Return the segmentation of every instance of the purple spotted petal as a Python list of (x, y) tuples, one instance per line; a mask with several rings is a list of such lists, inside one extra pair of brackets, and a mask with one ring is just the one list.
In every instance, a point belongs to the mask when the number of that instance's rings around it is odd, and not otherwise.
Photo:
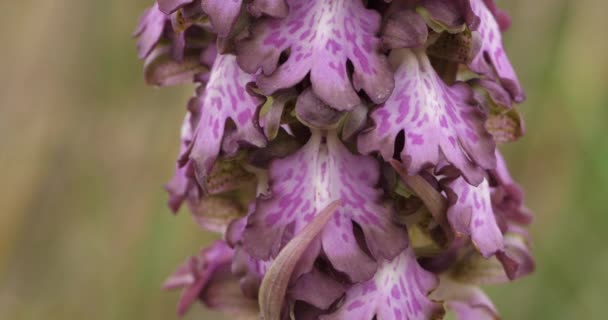
[(478, 186), (473, 186), (469, 184), (462, 178), (459, 178), (449, 183), (447, 187), (456, 195), (457, 199), (453, 199), (447, 213), (450, 223), (457, 233), (470, 235), (473, 243), (483, 256), (487, 258), (504, 249), (503, 235), (497, 224), (491, 201), (491, 191), (486, 179)]
[(493, 168), (495, 164), (494, 143), (484, 127), (484, 116), (472, 102), (472, 92), (464, 83), (457, 83), (452, 86), (447, 86), (434, 71), (427, 56), (422, 52), (405, 49), (393, 50), (390, 58), (395, 70), (396, 88), (387, 101), (372, 112), (371, 117), (375, 124), (374, 128), (360, 136), (358, 143), (359, 151), (366, 153), (378, 150), (385, 160), (392, 159), (395, 140), (402, 129), (405, 134), (405, 145), (400, 155), (410, 175), (416, 174), (423, 168), (438, 165), (443, 158), (460, 170), (466, 179), (473, 184), (479, 184), (483, 178), (483, 168)]
[(249, 93), (246, 89), (248, 83), (252, 80), (252, 76), (242, 71), (236, 63), (235, 57), (230, 55), (220, 55), (215, 60), (205, 89), (200, 88), (194, 103), (200, 110), (200, 114), (191, 148), (187, 156), (196, 164), (198, 182), (202, 185), (211, 170), (220, 152), (225, 132), (227, 120), (231, 120), (236, 126), (233, 134), (238, 136), (237, 141), (261, 147), (266, 144), (266, 140), (256, 125), (256, 115), (258, 108), (263, 102), (259, 97)]
[(404, 249), (407, 244), (407, 235), (405, 230), (395, 224), (392, 219), (394, 212), (391, 206), (382, 203), (381, 190), (376, 188), (379, 178), (379, 166), (374, 158), (354, 155), (341, 143), (334, 131), (325, 138), (318, 132), (314, 132), (308, 143), (296, 153), (286, 158), (274, 161), (270, 166), (271, 197), (267, 199), (259, 199), (256, 210), (249, 218), (248, 225), (244, 235), (244, 246), (252, 255), (263, 259), (276, 255), (281, 246), (281, 239), (290, 232), (297, 233), (309, 223), (318, 212), (334, 199), (339, 198), (343, 199), (343, 205), (326, 226), (321, 236), (321, 246), (334, 268), (349, 275), (353, 281), (369, 280), (376, 268), (376, 263), (359, 244), (353, 230), (353, 222), (362, 228), (367, 247), (375, 258), (392, 258)]
[[(392, 91), (393, 81), (386, 58), (380, 51), (380, 40), (375, 36), (380, 30), (380, 17), (378, 13), (364, 7), (361, 0), (338, 0), (334, 1), (318, 0), (305, 1), (288, 0), (289, 14), (285, 19), (263, 18), (252, 27), (252, 37), (241, 43), (237, 49), (239, 65), (252, 74), (261, 68), (263, 72), (257, 79), (257, 84), (266, 95), (271, 94), (279, 89), (292, 87), (301, 81), (308, 73), (316, 96), (337, 110), (348, 110), (361, 103), (356, 91), (362, 89), (376, 103), (384, 101)], [(289, 56), (285, 62), (279, 65), (279, 58), (286, 49), (290, 51)], [(347, 61), (351, 62), (354, 68), (352, 84), (347, 70)]]
[(154, 4), (151, 8), (146, 9), (141, 17), (134, 35), (138, 37), (137, 45), (138, 55), (140, 59), (145, 58), (152, 50), (156, 45), (160, 39), (166, 24), (169, 20), (168, 16), (159, 10), (158, 4)]
[(473, 33), (474, 39), (477, 39), (480, 48), (477, 55), (472, 61), (469, 66), (474, 72), (491, 76), (495, 72), (500, 82), (507, 90), (515, 102), (521, 102), (525, 99), (525, 95), (513, 68), (507, 56), (502, 44), (502, 40), (500, 28), (495, 18), (492, 13), (485, 4), (483, 0), (470, 0), (471, 6), (474, 13), (479, 17), (480, 21), (479, 27)]
[[(244, 204), (255, 196), (255, 189), (256, 185), (255, 176), (242, 168), (240, 159), (223, 160), (216, 162), (209, 175), (205, 180), (203, 186), (197, 183), (191, 163), (187, 158), (192, 143), (193, 131), (200, 116), (199, 110), (193, 109), (187, 113), (182, 126), (180, 156), (177, 162), (174, 176), (165, 187), (169, 194), (169, 206), (174, 213), (178, 211), (184, 201), (186, 201), (194, 219), (204, 229), (220, 233), (224, 232), (228, 225), (233, 219), (243, 216), (246, 212)], [(232, 192), (232, 196), (224, 196), (227, 192)]]
[(371, 280), (357, 284), (347, 291), (345, 299), (340, 308), (334, 313), (319, 318), (323, 320), (333, 320), (352, 319), (365, 320), (380, 319), (384, 320), (429, 319), (435, 319), (444, 312), (439, 305), (428, 298), (428, 293), (436, 287), (437, 281), (434, 275), (419, 267), (412, 249), (408, 248), (401, 254), (394, 258), (394, 260), (381, 262), (377, 272)]
[(233, 255), (233, 251), (224, 241), (216, 241), (213, 245), (202, 250), (197, 257), (191, 257), (172, 274), (166, 281), (163, 286), (166, 289), (184, 288), (179, 302), (177, 311), (179, 315), (184, 315), (191, 305), (201, 294), (206, 286), (220, 269), (229, 268)]

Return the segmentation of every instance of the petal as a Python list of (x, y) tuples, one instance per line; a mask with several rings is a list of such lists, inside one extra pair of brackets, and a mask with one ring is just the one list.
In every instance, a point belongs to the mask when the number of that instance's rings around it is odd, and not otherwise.
[(354, 155), (341, 143), (335, 132), (330, 132), (326, 138), (318, 132), (314, 132), (307, 144), (294, 154), (283, 159), (275, 160), (270, 166), (271, 197), (258, 199), (255, 212), (249, 216), (248, 223), (244, 236), (244, 247), (255, 257), (263, 259), (276, 255), (281, 246), (281, 241), (291, 227), (296, 234), (307, 225), (315, 215), (333, 199), (341, 198), (344, 203), (325, 227), (321, 239), (322, 248), (333, 267), (349, 275), (353, 281), (367, 280), (373, 275), (376, 265), (359, 243), (353, 230), (354, 223), (362, 229), (364, 242), (374, 258), (392, 258), (407, 246), (407, 233), (393, 221), (394, 209), (382, 201), (382, 191), (376, 187), (380, 177), (378, 162), (371, 157)]
[(285, 91), (278, 92), (268, 98), (264, 106), (260, 112), (260, 125), (263, 129), (267, 139), (272, 140), (276, 138), (278, 134), (284, 110), (288, 105), (293, 103), (297, 97), (297, 92), (294, 90), (287, 90)]
[(431, 28), (438, 33), (445, 30), (451, 33), (458, 33), (463, 31), (466, 25), (471, 25), (477, 22), (471, 11), (466, 10), (470, 8), (463, 2), (469, 1), (439, 0), (421, 0), (417, 11), (423, 16)]
[(242, 4), (242, 0), (201, 0), (201, 6), (203, 10), (207, 15), (210, 20), (214, 30), (218, 35), (220, 37), (225, 37), (229, 35), (240, 13)]
[[(177, 213), (184, 200), (189, 199), (195, 202), (202, 196), (194, 178), (190, 172), (192, 168), (178, 160), (176, 164), (175, 173), (173, 177), (165, 187), (165, 188), (169, 194), (169, 206), (174, 213)], [(181, 141), (179, 158), (185, 158), (191, 146), (194, 130), (198, 117), (198, 112), (189, 111), (184, 118), (181, 129)]]
[(383, 261), (380, 265), (377, 272), (371, 280), (357, 284), (347, 291), (345, 300), (336, 312), (319, 318), (323, 320), (336, 320), (347, 319), (370, 320), (374, 319), (391, 320), (414, 319), (424, 320), (429, 319), (437, 319), (444, 312), (439, 305), (428, 298), (428, 293), (436, 287), (437, 281), (434, 275), (421, 268), (418, 264), (412, 249), (408, 248), (401, 254), (396, 257), (391, 261)]
[(535, 268), (535, 263), (526, 240), (520, 235), (513, 232), (505, 234), (504, 238), (505, 250), (490, 259), (486, 259), (473, 249), (461, 251), (461, 256), (448, 273), (451, 278), (459, 282), (477, 285), (500, 284), (508, 282), (525, 276), (531, 273)]
[[(404, 9), (406, 10), (399, 10), (388, 15), (382, 29), (382, 42), (385, 48), (391, 49), (404, 48), (414, 48), (422, 46), (426, 42), (428, 35), (428, 29), (426, 24), (422, 17), (412, 10)], [(398, 4), (400, 2), (394, 2), (394, 4)]]
[(246, 212), (245, 205), (256, 196), (257, 179), (255, 175), (244, 169), (244, 156), (228, 159), (220, 158), (213, 166), (211, 171), (204, 181), (202, 185), (197, 182), (194, 174), (191, 161), (187, 158), (192, 144), (193, 134), (193, 129), (197, 124), (200, 117), (200, 111), (195, 109), (188, 112), (183, 122), (181, 136), (181, 147), (180, 156), (177, 162), (174, 176), (165, 187), (169, 194), (169, 206), (176, 214), (184, 201), (186, 201), (196, 222), (205, 229), (222, 234), (233, 219), (243, 216)]
[(399, 162), (395, 160), (389, 161), (391, 165), (399, 175), (402, 181), (419, 197), (430, 212), (436, 222), (446, 230), (448, 229), (447, 225), (448, 225), (446, 214), (447, 206), (447, 202), (444, 196), (424, 178), (418, 175), (414, 176), (410, 176), (402, 167)]
[(454, 312), (457, 320), (496, 320), (501, 319), (492, 302), (480, 288), (454, 281), (443, 275), (440, 279), (438, 288), (430, 295), (433, 299), (445, 301), (445, 306)]
[(499, 8), (497, 8), (497, 7), (494, 0), (484, 0), (484, 2), (487, 7), (492, 13), (500, 27), (500, 30), (503, 32), (507, 30), (510, 26), (511, 24), (511, 20), (508, 14)]
[(225, 134), (226, 122), (230, 119), (236, 126), (234, 133), (238, 138), (232, 138), (234, 140), (260, 147), (265, 145), (266, 140), (256, 125), (256, 120), (258, 108), (262, 103), (261, 99), (246, 90), (248, 83), (252, 81), (252, 76), (242, 71), (236, 63), (235, 57), (230, 55), (220, 55), (215, 59), (206, 87), (198, 92), (193, 104), (200, 114), (191, 148), (187, 155), (192, 160), (195, 167), (199, 184), (204, 185), (206, 178), (209, 174), (219, 154)]
[(152, 50), (156, 45), (160, 39), (166, 23), (169, 21), (169, 17), (159, 10), (158, 4), (154, 4), (153, 6), (145, 11), (141, 18), (135, 33), (138, 38), (137, 45), (138, 55), (140, 59), (145, 58)]
[(496, 143), (507, 143), (516, 141), (525, 134), (525, 129), (523, 120), (519, 112), (515, 109), (508, 110), (491, 112), (485, 125), (486, 129), (492, 136)]
[(501, 154), (497, 151), (497, 164), (496, 169), (491, 171), (490, 174), (496, 184), (492, 189), (492, 202), (495, 213), (500, 216), (509, 221), (523, 225), (531, 224), (533, 217), (531, 211), (524, 206), (524, 196), (521, 187), (514, 181), (509, 172), (505, 161)]
[(474, 39), (478, 40), (480, 49), (477, 55), (468, 66), (475, 72), (490, 76), (495, 72), (500, 82), (511, 95), (512, 99), (517, 103), (521, 102), (525, 99), (525, 95), (513, 68), (503, 48), (500, 28), (497, 21), (484, 2), (484, 0), (469, 0), (473, 11), (479, 17), (480, 21), (479, 27), (473, 33)]
[[(257, 83), (264, 94), (269, 95), (279, 89), (292, 87), (301, 81), (309, 73), (314, 92), (322, 100), (336, 110), (349, 110), (361, 102), (355, 90), (363, 89), (374, 103), (382, 102), (388, 97), (394, 86), (386, 58), (380, 51), (380, 40), (374, 36), (380, 30), (380, 15), (376, 12), (365, 8), (360, 0), (342, 0), (334, 1), (314, 0), (308, 1), (291, 0), (287, 1), (290, 9), (287, 17), (283, 19), (263, 18), (251, 28), (252, 37), (242, 42), (237, 49), (239, 65), (251, 74), (261, 68), (264, 73), (257, 78)], [(353, 83), (349, 80), (347, 72), (347, 60), (354, 66)], [(288, 51), (290, 55), (285, 62), (279, 65), (279, 59), (282, 53)]]
[(166, 14), (170, 14), (172, 13), (181, 7), (182, 7), (188, 4), (190, 4), (195, 0), (157, 0), (158, 5), (160, 10), (161, 11)]
[(469, 82), (475, 89), (475, 99), (489, 111), (489, 115), (485, 125), (486, 129), (493, 137), (497, 143), (505, 143), (515, 141), (525, 134), (525, 127), (524, 122), (519, 112), (513, 108), (513, 103), (510, 94), (498, 83), (489, 79), (474, 79)]
[(237, 320), (255, 320), (259, 319), (259, 309), (257, 300), (245, 296), (241, 290), (238, 279), (232, 274), (229, 268), (221, 268), (216, 271), (213, 276), (207, 284), (203, 292), (201, 293), (200, 298), (207, 308), (230, 315), (230, 319)]
[(217, 241), (209, 247), (202, 250), (197, 257), (191, 257), (172, 274), (166, 281), (163, 286), (166, 289), (173, 289), (183, 287), (182, 295), (178, 304), (178, 314), (181, 315), (185, 314), (191, 305), (199, 296), (206, 286), (217, 274), (218, 270), (229, 267), (233, 256), (233, 250), (222, 241)]
[(352, 111), (348, 112), (345, 118), (344, 124), (342, 128), (342, 139), (345, 141), (349, 140), (357, 135), (367, 125), (368, 111), (368, 107), (364, 104), (353, 107)]
[(359, 150), (364, 153), (379, 151), (383, 158), (387, 161), (393, 158), (395, 140), (402, 130), (405, 134), (405, 145), (400, 155), (410, 175), (414, 175), (424, 168), (437, 165), (444, 158), (461, 172), (468, 181), (474, 184), (479, 184), (483, 178), (483, 168), (493, 168), (495, 164), (494, 143), (484, 127), (484, 116), (472, 102), (472, 92), (464, 83), (457, 83), (452, 86), (447, 86), (434, 71), (427, 56), (422, 52), (405, 49), (393, 50), (390, 58), (395, 68), (396, 89), (386, 102), (370, 114), (376, 126), (361, 135), (358, 142)]
[(450, 223), (457, 233), (470, 235), (473, 243), (483, 256), (488, 258), (498, 252), (504, 250), (503, 235), (499, 228), (494, 214), (490, 197), (490, 188), (486, 179), (480, 185), (476, 187), (469, 184), (462, 178), (457, 178), (446, 186), (456, 195), (457, 199), (453, 199), (447, 213)]
[(333, 278), (315, 268), (312, 272), (306, 274), (300, 277), (294, 287), (289, 289), (289, 294), (294, 300), (305, 301), (317, 308), (324, 310), (329, 308), (334, 302), (344, 294), (347, 286), (337, 281)]
[(287, 290), (288, 284), (299, 261), (306, 251), (308, 247), (322, 230), (327, 223), (341, 205), (341, 201), (339, 200), (331, 203), (320, 211), (318, 215), (311, 220), (309, 224), (300, 231), (283, 249), (276, 258), (265, 275), (260, 288), (259, 301), (262, 319), (271, 320), (279, 320), (283, 303), (283, 300)]
[(190, 49), (180, 61), (176, 61), (172, 56), (171, 47), (165, 46), (163, 47), (158, 47), (151, 52), (146, 58), (144, 69), (145, 80), (148, 85), (161, 86), (170, 86), (178, 84), (192, 83), (196, 74), (207, 71), (206, 67), (200, 63), (198, 52)]
[(308, 88), (298, 96), (295, 108), (295, 112), (297, 117), (301, 122), (309, 127), (319, 129), (323, 129), (325, 130), (335, 128), (343, 117), (344, 113), (330, 107), (318, 98), (310, 88)]
[(288, 7), (284, 0), (253, 0), (248, 6), (248, 10), (253, 16), (258, 17), (265, 15), (270, 16), (276, 18), (283, 18), (287, 16), (289, 11)]
[[(226, 230), (231, 221), (237, 218), (242, 217), (246, 214), (246, 211), (238, 200), (230, 197), (214, 196), (205, 196), (197, 202), (189, 202), (191, 212), (194, 219), (200, 226), (206, 230), (218, 233), (223, 234)], [(251, 195), (254, 194), (252, 189)]]

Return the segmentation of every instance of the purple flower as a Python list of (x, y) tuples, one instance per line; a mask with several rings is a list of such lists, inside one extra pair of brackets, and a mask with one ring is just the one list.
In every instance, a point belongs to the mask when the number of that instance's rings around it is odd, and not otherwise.
[(506, 283), (526, 275), (535, 270), (526, 227), (533, 218), (523, 202), (523, 192), (510, 175), (496, 145), (517, 140), (524, 132), (524, 124), (514, 105), (526, 97), (502, 46), (501, 33), (510, 25), (509, 17), (490, 0), (402, 0), (398, 1), (326, 0), (158, 0), (142, 17), (136, 32), (139, 57), (145, 60), (146, 82), (160, 86), (190, 83), (197, 85), (182, 126), (181, 145), (173, 179), (166, 185), (170, 208), (176, 213), (185, 202), (195, 221), (205, 230), (218, 233), (224, 237), (187, 260), (167, 281), (164, 287), (184, 289), (177, 311), (182, 316), (195, 300), (239, 319), (360, 319), (364, 320), (437, 319), (452, 311), (458, 319), (497, 319), (498, 312), (479, 285)]

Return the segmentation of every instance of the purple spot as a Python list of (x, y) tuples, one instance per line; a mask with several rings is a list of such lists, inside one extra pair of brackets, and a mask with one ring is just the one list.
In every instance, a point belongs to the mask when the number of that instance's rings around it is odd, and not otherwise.
[(409, 131), (407, 135), (412, 144), (417, 145), (423, 145), (424, 143), (424, 139), (422, 135), (421, 134), (417, 134), (410, 132)]
[(398, 286), (395, 283), (392, 287), (391, 292), (391, 294), (394, 299), (398, 299), (400, 298), (400, 294)]
[(237, 115), (237, 119), (240, 125), (245, 125), (247, 121), (251, 118), (252, 114), (251, 115), (251, 110), (247, 109)]
[(361, 307), (365, 304), (362, 301), (358, 300), (356, 300), (347, 306), (347, 310), (350, 311)]

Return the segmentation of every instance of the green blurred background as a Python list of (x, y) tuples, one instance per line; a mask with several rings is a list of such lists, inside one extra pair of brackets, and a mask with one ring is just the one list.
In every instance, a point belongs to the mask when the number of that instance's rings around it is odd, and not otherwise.
[[(0, 319), (177, 319), (174, 310), (179, 294), (162, 292), (159, 284), (188, 255), (210, 240), (210, 236), (200, 231), (185, 213), (174, 218), (165, 205), (166, 197), (161, 185), (170, 178), (178, 148), (179, 128), (192, 87), (157, 89), (145, 87), (130, 35), (142, 10), (150, 4), (150, 0), (124, 1), (2, 1), (0, 79), (0, 290)], [(608, 235), (606, 231), (608, 199), (608, 42), (605, 35), (608, 3), (601, 0), (567, 0), (498, 1), (512, 15), (513, 25), (505, 39), (510, 56), (530, 97), (520, 109), (527, 120), (528, 135), (518, 143), (504, 147), (514, 175), (527, 190), (527, 203), (537, 214), (532, 228), (538, 269), (534, 275), (511, 285), (488, 289), (505, 319), (607, 319), (603, 312), (608, 294)], [(185, 319), (220, 319), (197, 305)]]

